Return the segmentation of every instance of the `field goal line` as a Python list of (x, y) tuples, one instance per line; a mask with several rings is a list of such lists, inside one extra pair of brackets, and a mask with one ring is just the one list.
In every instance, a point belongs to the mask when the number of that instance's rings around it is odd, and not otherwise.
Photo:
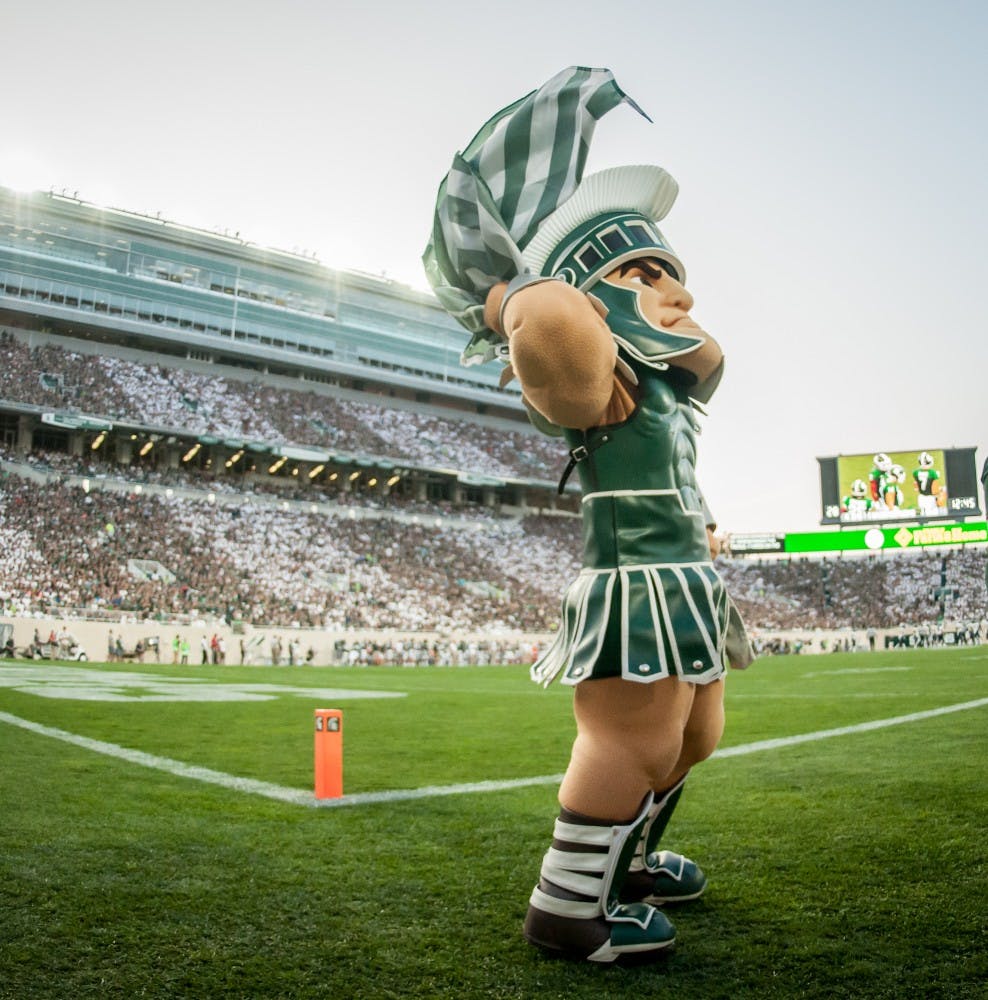
[[(560, 784), (563, 775), (559, 774), (517, 779), (488, 781), (352, 794), (333, 799), (315, 799), (313, 792), (237, 776), (97, 740), (33, 722), (5, 712), (0, 712), (0, 722), (131, 763), (244, 793), (257, 795), (299, 806), (327, 808), (403, 801), (469, 793), (493, 792), (533, 786)], [(736, 745), (716, 750), (710, 759), (735, 757), (910, 723), (988, 705), (988, 698), (975, 700), (890, 718), (812, 732)]]

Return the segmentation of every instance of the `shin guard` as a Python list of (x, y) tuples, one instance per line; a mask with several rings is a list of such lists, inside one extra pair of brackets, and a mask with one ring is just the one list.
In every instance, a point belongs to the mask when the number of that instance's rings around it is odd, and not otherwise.
[(539, 882), (532, 893), (523, 931), (529, 942), (558, 955), (598, 962), (610, 962), (629, 954), (640, 958), (669, 947), (675, 941), (675, 929), (665, 916), (653, 907), (643, 902), (621, 903), (619, 897), (633, 855), (647, 821), (652, 797), (650, 793), (638, 814), (629, 824), (603, 823), (562, 810), (554, 828), (554, 839), (543, 860)]
[(677, 783), (657, 796), (650, 807), (630, 865), (629, 873), (622, 887), (621, 901), (642, 901), (652, 904), (683, 902), (698, 898), (705, 891), (707, 879), (701, 869), (690, 859), (670, 851), (657, 850), (658, 844), (678, 803), (686, 778), (685, 774)]

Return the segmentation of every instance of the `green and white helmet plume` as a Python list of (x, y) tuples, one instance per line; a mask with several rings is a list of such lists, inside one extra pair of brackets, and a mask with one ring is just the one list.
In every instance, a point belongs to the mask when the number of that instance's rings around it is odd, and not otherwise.
[(679, 187), (662, 168), (650, 166), (619, 167), (583, 178), (583, 170), (596, 123), (605, 113), (623, 102), (649, 118), (617, 85), (610, 70), (572, 66), (490, 119), (455, 160), (439, 189), (432, 236), (423, 257), (427, 277), (443, 307), (473, 335), (460, 360), (465, 366), (507, 356), (503, 338), (483, 324), (483, 308), (488, 291), (496, 284), (526, 273), (558, 277), (586, 290), (623, 261), (644, 256), (662, 259), (681, 281), (685, 276), (683, 266), (655, 224), (671, 209)]

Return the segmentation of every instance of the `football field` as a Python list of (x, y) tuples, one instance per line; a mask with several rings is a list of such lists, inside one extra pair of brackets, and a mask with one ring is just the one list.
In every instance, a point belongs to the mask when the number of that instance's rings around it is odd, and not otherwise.
[[(662, 844), (697, 859), (710, 879), (704, 898), (669, 911), (680, 935), (673, 953), (649, 967), (602, 967), (549, 960), (524, 942), (519, 929), (556, 813), (555, 793), (574, 733), (568, 688), (533, 686), (524, 668), (263, 668), (3, 662), (0, 671), (0, 997), (543, 998), (984, 998), (988, 972), (988, 770), (988, 647), (767, 658), (728, 679), (726, 733), (716, 756), (696, 769)], [(344, 719), (344, 799), (319, 807), (313, 800), (313, 712), (317, 708), (340, 708)]]

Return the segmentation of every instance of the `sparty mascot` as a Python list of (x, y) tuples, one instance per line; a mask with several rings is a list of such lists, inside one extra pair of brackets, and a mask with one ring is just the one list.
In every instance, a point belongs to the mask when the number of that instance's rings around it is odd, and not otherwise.
[(725, 663), (743, 669), (753, 658), (744, 626), (712, 564), (709, 522), (694, 476), (697, 413), (712, 396), (723, 373), (723, 355), (716, 341), (692, 320), (683, 264), (658, 227), (676, 199), (678, 184), (659, 166), (623, 166), (582, 177), (596, 120), (623, 102), (641, 111), (620, 89), (609, 70), (571, 67), (494, 116), (455, 159), (439, 189), (433, 233), (424, 257), (427, 275), (443, 307), (473, 335), (463, 354), (463, 363), (502, 362), (502, 386), (517, 376), (534, 426), (565, 439), (570, 456), (563, 479), (576, 470), (583, 489), (583, 568), (564, 595), (558, 637), (531, 669), (535, 682), (573, 685), (577, 736), (559, 794), (560, 811), (523, 926), (526, 939), (552, 954), (597, 962), (661, 956), (675, 940), (675, 927), (658, 905), (696, 899), (707, 882), (697, 863), (658, 846), (692, 766), (710, 756), (722, 735)]

